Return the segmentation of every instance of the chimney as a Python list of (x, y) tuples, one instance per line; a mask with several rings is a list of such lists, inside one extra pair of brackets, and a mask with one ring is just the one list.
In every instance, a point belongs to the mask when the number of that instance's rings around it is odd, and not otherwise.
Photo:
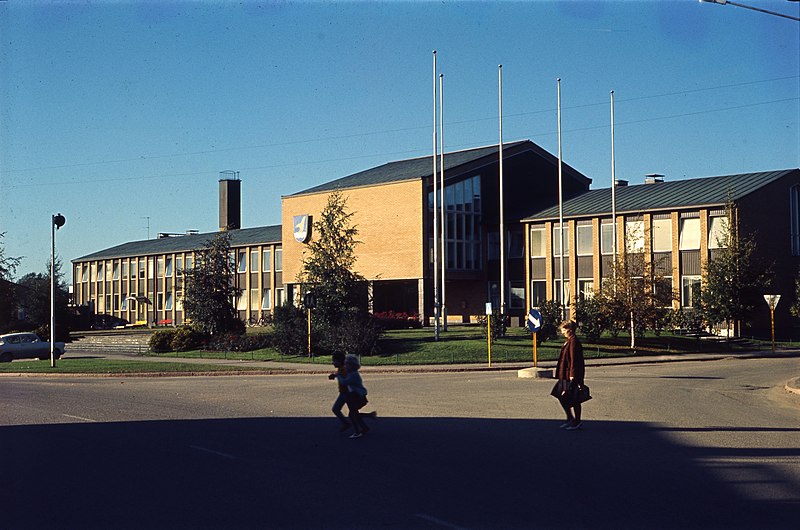
[(232, 230), (241, 228), (241, 184), (238, 171), (227, 170), (220, 172), (219, 187), (219, 223), (220, 231)]
[(650, 184), (663, 183), (664, 181), (664, 175), (662, 174), (658, 174), (652, 173), (654, 174), (649, 174), (645, 175), (645, 184)]
[(626, 180), (620, 179), (616, 179), (615, 182), (615, 186), (618, 187), (624, 187), (628, 186), (628, 181)]

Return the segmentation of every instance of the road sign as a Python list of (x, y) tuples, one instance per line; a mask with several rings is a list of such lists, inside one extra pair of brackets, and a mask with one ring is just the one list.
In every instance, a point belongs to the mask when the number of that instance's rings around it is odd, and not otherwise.
[(488, 315), (492, 315), (493, 311), (491, 302), (487, 302), (485, 305), (485, 314)]
[(538, 332), (541, 328), (543, 320), (541, 315), (539, 311), (533, 308), (531, 308), (528, 315), (526, 323), (526, 327), (533, 333)]
[(771, 310), (775, 309), (780, 299), (781, 295), (777, 294), (777, 295), (764, 294), (766, 295), (763, 295), (765, 300), (769, 306)]

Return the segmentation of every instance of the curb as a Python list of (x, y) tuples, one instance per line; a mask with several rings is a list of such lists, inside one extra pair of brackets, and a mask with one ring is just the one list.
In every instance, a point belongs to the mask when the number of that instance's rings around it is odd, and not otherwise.
[(790, 392), (800, 395), (800, 378), (796, 378), (791, 380), (785, 385), (785, 389)]

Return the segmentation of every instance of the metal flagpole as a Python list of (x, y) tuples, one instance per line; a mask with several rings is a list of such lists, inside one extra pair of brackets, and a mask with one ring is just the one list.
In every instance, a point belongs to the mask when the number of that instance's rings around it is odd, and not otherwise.
[(438, 286), (439, 280), (438, 276), (439, 262), (438, 248), (437, 197), (437, 108), (437, 79), (436, 52), (434, 49), (433, 54), (433, 160), (433, 169), (432, 173), (433, 187), (433, 262), (434, 276), (433, 293), (435, 340), (439, 340), (439, 297)]
[(440, 289), (442, 328), (446, 332), (448, 327), (447, 320), (446, 293), (445, 271), (447, 260), (446, 244), (447, 234), (445, 192), (444, 145), (443, 108), (443, 74), (439, 74), (439, 105), (440, 117), (439, 121), (440, 133), (439, 137), (440, 145), (440, 164), (439, 168), (441, 177), (440, 184), (440, 209), (441, 213), (440, 217), (441, 237), (441, 291)]
[(502, 96), (502, 65), (498, 65), (499, 121), (499, 214), (500, 220), (499, 227), (500, 233), (499, 237), (500, 249), (500, 310), (501, 318), (505, 318), (506, 299), (505, 294), (505, 239), (504, 216), (504, 188), (503, 155), (503, 116), (502, 111), (503, 107)]
[(563, 321), (565, 317), (565, 284), (564, 257), (565, 250), (564, 237), (563, 204), (562, 175), (562, 140), (561, 117), (561, 79), (557, 78), (557, 109), (558, 131), (558, 188), (559, 210), (559, 229), (560, 251), (560, 293), (559, 298), (562, 305), (561, 315)]
[(617, 253), (617, 228), (616, 209), (615, 190), (616, 186), (615, 167), (615, 128), (614, 105), (614, 90), (610, 91), (611, 117), (611, 174), (612, 178), (611, 189), (612, 232), (613, 256), (612, 268), (614, 285), (613, 289), (616, 291), (616, 275)]

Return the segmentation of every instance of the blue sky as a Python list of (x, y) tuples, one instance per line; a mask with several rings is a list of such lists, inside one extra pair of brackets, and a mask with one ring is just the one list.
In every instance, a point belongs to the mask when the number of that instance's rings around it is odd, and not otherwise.
[[(694, 0), (593, 2), (45, 2), (0, 1), (0, 227), (6, 255), (24, 257), (16, 275), (46, 271), (50, 241), (50, 214), (61, 212), (68, 222), (57, 234), (57, 251), (63, 262), (128, 241), (146, 239), (160, 232), (215, 231), (218, 224), (217, 182), (220, 170), (239, 170), (243, 185), (242, 227), (279, 224), (281, 196), (393, 160), (429, 155), (432, 148), (432, 50), (437, 49), (439, 72), (444, 74), (445, 148), (454, 151), (498, 142), (498, 63), (503, 65), (503, 140), (528, 139), (557, 154), (556, 79), (562, 78), (562, 137), (564, 161), (593, 179), (593, 188), (610, 186), (610, 89), (615, 91), (617, 177), (639, 183), (647, 173), (663, 173), (667, 180), (800, 167), (800, 23), (728, 5), (702, 4)], [(743, 0), (747, 4), (799, 16), (800, 2)]]

